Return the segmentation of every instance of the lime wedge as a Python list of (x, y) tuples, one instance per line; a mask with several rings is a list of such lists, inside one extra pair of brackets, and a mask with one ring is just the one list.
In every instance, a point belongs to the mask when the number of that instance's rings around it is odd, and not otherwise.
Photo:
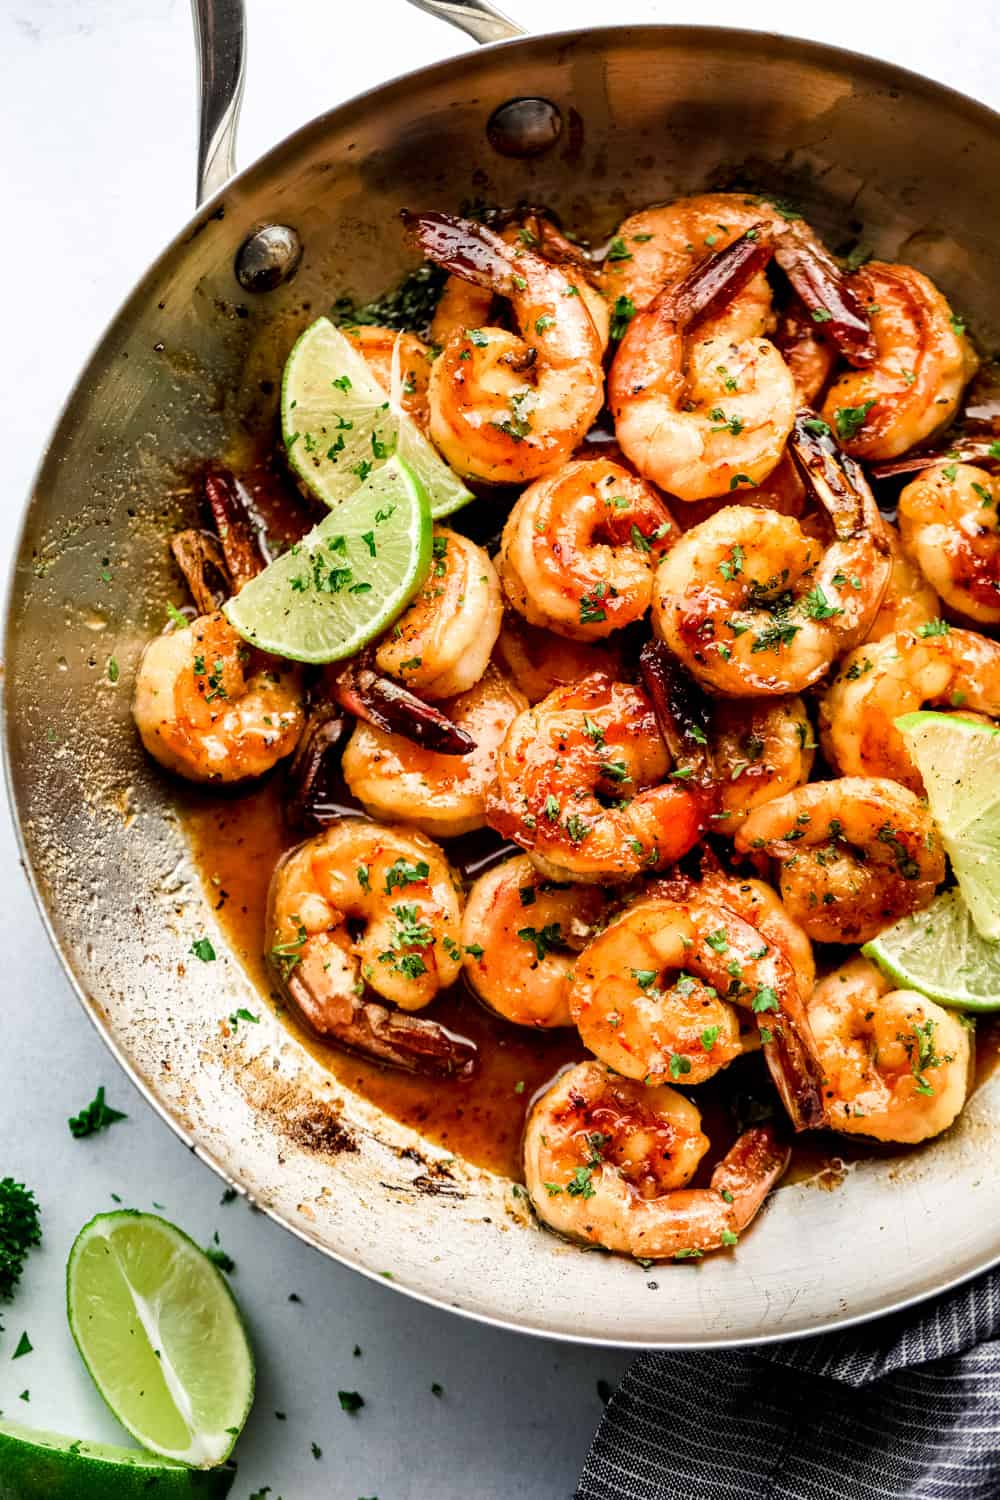
[(932, 814), (938, 826), (960, 888), (979, 935), (988, 939), (1000, 939), (1000, 730), (953, 714), (918, 712), (899, 717), (894, 724), (902, 734), (922, 776)]
[(162, 1456), (202, 1469), (221, 1464), (228, 1456), (253, 1404), (254, 1360), (236, 1303), (223, 1276), (196, 1244), (172, 1224), (155, 1215), (117, 1212), (95, 1216), (79, 1233), (70, 1253), (67, 1271), (67, 1309), (71, 1331), (89, 1373), (114, 1415), (144, 1447)]
[(941, 893), (926, 910), (903, 918), (861, 949), (901, 988), (915, 989), (944, 1005), (963, 1010), (984, 1012), (1000, 1009), (1000, 944), (983, 938), (976, 929), (959, 889), (953, 888)]
[(247, 641), (273, 653), (307, 663), (324, 663), (350, 656), (395, 620), (423, 582), (431, 562), (432, 524), (425, 489), (401, 460), (393, 457), (300, 542), (270, 564), (223, 607), (228, 620)]
[(230, 1490), (235, 1473), (234, 1466), (209, 1471), (197, 1470), (137, 1450), (111, 1446), (28, 1428), (12, 1422), (0, 1421), (0, 1500), (150, 1500), (151, 1494), (157, 1500), (223, 1500)]
[(282, 383), (281, 410), (282, 435), (290, 465), (312, 493), (331, 509), (350, 496), (370, 473), (375, 472), (394, 452), (408, 464), (429, 494), (432, 514), (436, 519), (452, 513), (474, 498), (409, 416), (376, 381), (360, 351), (326, 318), (321, 316), (302, 333), (286, 361)]

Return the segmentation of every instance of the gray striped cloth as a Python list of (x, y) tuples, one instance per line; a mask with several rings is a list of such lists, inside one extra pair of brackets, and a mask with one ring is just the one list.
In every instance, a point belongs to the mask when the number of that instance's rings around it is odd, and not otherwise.
[(854, 1330), (760, 1348), (690, 1353), (648, 1353), (635, 1360), (608, 1406), (586, 1463), (575, 1500), (997, 1500), (1000, 1495), (1000, 1272), (992, 1272), (928, 1305)]

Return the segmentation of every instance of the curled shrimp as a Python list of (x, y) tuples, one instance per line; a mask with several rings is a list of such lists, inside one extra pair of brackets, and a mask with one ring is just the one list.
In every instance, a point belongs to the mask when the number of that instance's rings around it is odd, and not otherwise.
[(731, 836), (753, 809), (809, 781), (816, 744), (805, 703), (801, 697), (794, 695), (760, 700), (715, 700), (711, 707), (710, 746), (719, 805), (713, 819), (715, 831)]
[(807, 492), (794, 462), (787, 450), (778, 465), (760, 484), (751, 487), (742, 483), (727, 496), (689, 502), (677, 508), (676, 520), (683, 531), (687, 531), (731, 505), (743, 506), (748, 505), (769, 509), (781, 514), (800, 518), (806, 508)]
[(622, 880), (672, 864), (693, 846), (705, 826), (704, 802), (697, 790), (677, 781), (663, 783), (671, 765), (649, 700), (640, 689), (597, 672), (575, 685), (560, 689), (516, 717), (496, 758), (496, 781), (487, 798), (487, 819), (492, 827), (524, 848), (537, 866), (552, 878), (591, 881)]
[(864, 1135), (881, 1141), (914, 1144), (941, 1133), (958, 1117), (967, 1096), (973, 1059), (970, 1028), (957, 1016), (915, 991), (896, 990), (865, 957), (857, 956), (824, 978), (814, 990), (806, 1006), (826, 1076), (824, 1095), (830, 1127), (843, 1133)]
[(487, 553), (461, 533), (435, 527), (431, 568), (422, 590), (376, 646), (375, 661), (380, 670), (399, 679), (413, 692), (432, 701), (455, 697), (473, 687), (483, 675), (501, 627), (502, 603), (499, 579)]
[(976, 354), (943, 296), (929, 279), (914, 267), (871, 261), (849, 279), (854, 293), (869, 312), (877, 357), (868, 368), (850, 370), (838, 376), (828, 390), (821, 412), (851, 455), (868, 460), (894, 458), (920, 443), (951, 421), (958, 409), (962, 392), (978, 366)]
[(541, 875), (526, 855), (515, 855), (479, 877), (469, 892), (463, 920), (464, 975), (474, 992), (490, 1009), (515, 1024), (543, 1028), (572, 1026), (568, 995), (574, 961), (604, 913), (606, 896), (599, 886), (552, 882)]
[(192, 781), (232, 783), (261, 776), (294, 751), (306, 722), (300, 671), (290, 664), (249, 648), (219, 612), (199, 616), (191, 625), (155, 637), (147, 644), (136, 675), (132, 713), (145, 749), (166, 768)]
[[(701, 889), (754, 927), (771, 946), (781, 951), (791, 964), (800, 996), (804, 998), (810, 994), (815, 984), (815, 965), (811, 941), (799, 924), (793, 921), (774, 888), (761, 879), (729, 875), (718, 869), (705, 871), (700, 882)], [(658, 888), (655, 882), (650, 885), (650, 894), (658, 894)]]
[(452, 838), (485, 826), (486, 792), (493, 779), (497, 751), (516, 716), (528, 706), (525, 699), (491, 663), (475, 686), (442, 705), (451, 724), (468, 736), (474, 747), (465, 755), (443, 754), (422, 747), (404, 734), (392, 733), (370, 723), (358, 722), (342, 755), (342, 773), (349, 789), (373, 818), (407, 823), (436, 838)]
[(736, 848), (741, 852), (759, 851), (779, 860), (781, 897), (792, 919), (815, 941), (863, 944), (899, 918), (928, 906), (946, 871), (940, 836), (927, 809), (912, 792), (891, 779), (846, 777), (833, 781), (810, 783), (753, 811), (736, 834)]
[(665, 556), (657, 572), (652, 611), (654, 629), (702, 684), (735, 697), (796, 693), (820, 678), (838, 655), (864, 638), (878, 612), (890, 576), (891, 556), (876, 502), (856, 463), (838, 454), (829, 439), (816, 433), (809, 413), (799, 413), (792, 448), (825, 509), (833, 535), (826, 547), (791, 517), (755, 507), (728, 507), (685, 534)]
[(427, 1018), (406, 1014), (423, 1008), (459, 976), (461, 913), (458, 880), (439, 847), (418, 833), (352, 819), (331, 826), (282, 858), (272, 878), (268, 903), (269, 963), (288, 994), (313, 1029), (343, 1046), (411, 1071), (445, 1074), (470, 1072), (476, 1054), (473, 1046)]
[(727, 494), (740, 484), (759, 485), (779, 464), (794, 420), (798, 399), (794, 380), (775, 345), (735, 323), (720, 325), (719, 331), (694, 326), (713, 312), (727, 293), (738, 291), (769, 257), (771, 247), (753, 230), (754, 240), (740, 239), (660, 294), (630, 321), (610, 370), (608, 396), (618, 443), (635, 467), (667, 493), (687, 502)]
[(689, 884), (674, 897), (642, 897), (588, 944), (575, 964), (569, 1006), (586, 1047), (622, 1076), (655, 1084), (669, 1080), (695, 1086), (713, 1076), (744, 1051), (737, 1008), (748, 1011), (756, 1023), (769, 1066), (795, 1128), (813, 1127), (821, 1122), (820, 1073), (796, 978), (784, 946), (765, 940), (761, 929), (726, 905), (722, 888)]
[(840, 663), (838, 674), (821, 701), (819, 720), (821, 739), (827, 758), (846, 776), (888, 776), (917, 792), (923, 792), (922, 779), (894, 722), (897, 717), (926, 706), (957, 710), (960, 716), (1000, 717), (1000, 644), (977, 633), (948, 627), (947, 622), (938, 621), (916, 634), (900, 632), (857, 648)]
[(535, 1101), (527, 1121), (524, 1144), (525, 1181), (536, 1215), (550, 1228), (567, 1237), (646, 1260), (697, 1257), (711, 1250), (734, 1246), (788, 1166), (789, 1152), (769, 1125), (745, 1131), (714, 1170), (707, 1188), (687, 1187), (709, 1146), (696, 1105), (668, 1085), (648, 1087), (620, 1077), (591, 1060), (568, 1069)]
[(983, 469), (970, 464), (951, 462), (925, 471), (903, 488), (898, 501), (900, 533), (905, 550), (952, 610), (982, 625), (1000, 625), (1000, 480)]
[(876, 641), (900, 631), (914, 632), (941, 616), (941, 601), (921, 570), (903, 548), (899, 534), (889, 522), (882, 521), (891, 559), (891, 566), (888, 583), (877, 614), (865, 637), (866, 641)]
[(505, 524), (499, 559), (500, 578), (509, 603), (530, 623), (576, 640), (598, 640), (643, 617), (650, 605), (655, 567), (678, 533), (669, 512), (652, 487), (616, 463), (601, 459), (576, 460), (528, 487), (517, 500)]
[(594, 643), (574, 641), (545, 629), (531, 626), (515, 611), (506, 611), (494, 652), (495, 660), (531, 704), (537, 703), (556, 688), (574, 685), (597, 670), (613, 678), (621, 677), (623, 663), (620, 651), (613, 642)]
[(464, 476), (490, 483), (525, 483), (562, 465), (586, 433), (603, 402), (602, 344), (586, 306), (566, 274), (524, 246), (513, 247), (482, 225), (441, 214), (425, 214), (411, 220), (418, 242), (429, 259), (508, 299), (519, 334), (496, 327), (478, 327), (452, 333), (434, 364), (429, 391), (431, 437), (450, 465)]

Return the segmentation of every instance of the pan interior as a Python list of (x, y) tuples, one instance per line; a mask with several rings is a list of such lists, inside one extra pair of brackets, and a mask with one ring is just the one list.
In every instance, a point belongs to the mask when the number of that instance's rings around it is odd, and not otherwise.
[[(448, 1157), (326, 1075), (271, 1015), (230, 1035), (224, 1018), (255, 998), (251, 981), (227, 946), (196, 877), (166, 782), (147, 763), (132, 732), (128, 692), (141, 649), (177, 593), (164, 539), (195, 514), (189, 475), (207, 457), (239, 458), (275, 422), (276, 374), (299, 330), (343, 292), (364, 300), (392, 285), (411, 264), (397, 217), (402, 207), (459, 210), (479, 201), (548, 203), (572, 229), (604, 235), (630, 210), (693, 190), (754, 185), (793, 198), (835, 248), (852, 239), (927, 271), (990, 348), (1000, 324), (994, 265), (1000, 206), (981, 186), (996, 175), (1000, 126), (988, 111), (911, 75), (842, 52), (750, 33), (635, 27), (526, 40), (446, 63), (382, 88), (309, 125), (232, 183), (176, 240), (127, 301), (75, 389), (37, 478), (16, 561), (8, 621), (6, 694), (8, 770), (27, 861), (54, 940), (90, 1014), (118, 1056), (177, 1130), (284, 1223), (328, 1253), (437, 1303), (526, 1330), (569, 1338), (641, 1345), (743, 1342), (788, 1336), (879, 1313), (977, 1271), (999, 1255), (1000, 1179), (991, 1169), (1000, 1127), (1000, 1091), (987, 1084), (949, 1135), (921, 1154), (854, 1167), (835, 1193), (806, 1182), (782, 1190), (734, 1256), (651, 1271), (600, 1253), (584, 1254), (534, 1227), (521, 1194), (508, 1181)], [(243, 292), (232, 269), (247, 233), (267, 222), (294, 226), (306, 251), (293, 281), (263, 296)], [(501, 104), (524, 94), (551, 102), (563, 120), (556, 144), (529, 159), (500, 154), (487, 142), (486, 123)], [(212, 965), (191, 957), (193, 939), (209, 934), (219, 956)]]

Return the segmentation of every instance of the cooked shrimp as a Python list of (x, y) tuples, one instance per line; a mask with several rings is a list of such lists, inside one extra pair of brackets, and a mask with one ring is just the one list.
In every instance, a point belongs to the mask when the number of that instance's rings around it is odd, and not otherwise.
[(369, 723), (358, 722), (343, 753), (342, 772), (347, 785), (372, 817), (408, 823), (436, 838), (452, 838), (484, 826), (486, 792), (493, 779), (498, 749), (516, 716), (528, 706), (525, 697), (490, 663), (479, 681), (466, 692), (442, 704), (450, 722), (469, 735), (476, 747), (463, 755), (438, 753), (424, 748), (402, 734), (390, 733)]
[(586, 1047), (622, 1076), (657, 1084), (668, 1078), (694, 1086), (713, 1076), (743, 1052), (737, 1007), (749, 1012), (757, 1024), (769, 1065), (796, 1128), (820, 1124), (819, 1069), (794, 970), (783, 946), (763, 939), (762, 929), (727, 906), (721, 887), (681, 881), (676, 898), (642, 897), (588, 944), (576, 962), (569, 998), (571, 1011)]
[(198, 617), (191, 625), (153, 638), (145, 648), (136, 677), (132, 713), (145, 748), (161, 765), (192, 781), (235, 782), (261, 776), (295, 749), (306, 721), (300, 670), (289, 663), (249, 648), (219, 612)]
[[(461, 907), (458, 881), (439, 847), (418, 833), (352, 819), (334, 825), (283, 857), (272, 878), (268, 907), (269, 959), (280, 981), (314, 1030), (346, 1046), (414, 1071), (467, 1072), (476, 1050), (431, 1021), (397, 1013), (421, 1010), (457, 978), (460, 968)], [(396, 1012), (370, 998), (368, 990), (397, 1007)]]
[[(768, 943), (783, 952), (792, 966), (800, 996), (804, 998), (810, 994), (815, 984), (815, 966), (811, 941), (798, 923), (792, 920), (776, 891), (763, 880), (725, 874), (720, 869), (704, 874), (701, 881), (702, 890), (736, 913), (757, 930)], [(652, 882), (650, 894), (658, 893), (657, 882)]]
[(826, 548), (805, 533), (796, 519), (757, 507), (728, 507), (684, 535), (659, 565), (654, 588), (652, 615), (654, 629), (702, 684), (737, 697), (795, 693), (819, 679), (840, 653), (865, 635), (875, 617), (888, 581), (890, 560), (873, 500), (870, 530), (865, 524), (833, 540)]
[[(680, 500), (692, 501), (727, 494), (741, 484), (757, 485), (777, 467), (793, 424), (798, 399), (793, 378), (776, 347), (765, 338), (748, 330), (731, 306), (716, 322), (716, 332), (701, 315), (704, 289), (725, 278), (724, 256), (732, 259), (735, 286), (741, 286), (756, 249), (754, 242), (741, 256), (746, 241), (738, 241), (675, 286), (669, 286), (630, 321), (609, 373), (608, 397), (619, 445), (640, 473)], [(720, 297), (716, 292), (706, 303), (713, 309)]]
[(566, 274), (523, 246), (513, 247), (482, 225), (440, 214), (425, 214), (412, 221), (420, 244), (428, 258), (508, 299), (519, 334), (496, 327), (480, 327), (452, 333), (434, 364), (430, 384), (430, 436), (452, 467), (465, 476), (491, 483), (525, 483), (562, 465), (586, 433), (603, 402), (602, 344), (586, 306)]
[(791, 373), (795, 384), (800, 404), (812, 406), (828, 380), (837, 358), (837, 350), (832, 340), (823, 333), (823, 322), (818, 322), (800, 303), (796, 302), (781, 313), (774, 337), (774, 341)]
[(619, 1077), (592, 1060), (568, 1069), (534, 1103), (526, 1125), (524, 1148), (525, 1179), (534, 1210), (548, 1227), (568, 1237), (644, 1260), (698, 1257), (708, 1251), (735, 1245), (785, 1171), (790, 1154), (769, 1125), (745, 1131), (714, 1170), (707, 1188), (693, 1189), (687, 1187), (709, 1145), (695, 1104), (667, 1085), (648, 1087)]
[(760, 700), (714, 700), (711, 709), (710, 749), (716, 777), (719, 806), (713, 821), (716, 832), (731, 835), (754, 808), (807, 782), (812, 768), (816, 743), (805, 703), (798, 695)]
[(891, 566), (888, 584), (877, 614), (865, 638), (868, 641), (876, 641), (899, 631), (915, 631), (941, 615), (941, 601), (918, 566), (903, 549), (898, 532), (890, 523), (884, 521), (883, 526), (891, 557)]
[(578, 642), (530, 625), (513, 611), (506, 611), (494, 653), (499, 666), (531, 703), (537, 703), (556, 688), (573, 685), (598, 670), (613, 678), (622, 676), (622, 654), (614, 642), (590, 643)]
[(868, 960), (859, 955), (820, 981), (808, 1002), (808, 1014), (826, 1074), (825, 1096), (829, 1125), (838, 1131), (912, 1145), (936, 1135), (953, 1123), (966, 1100), (972, 1065), (972, 1032), (957, 1015), (914, 991), (896, 990)]
[(343, 328), (344, 335), (358, 348), (376, 381), (417, 423), (425, 431), (429, 419), (428, 392), (432, 363), (431, 348), (415, 334), (381, 326), (361, 325)]
[(649, 607), (656, 564), (678, 535), (670, 513), (652, 487), (618, 464), (601, 459), (576, 460), (528, 487), (516, 502), (505, 525), (498, 565), (502, 587), (510, 603), (529, 623), (577, 640), (598, 640), (643, 617)]
[(727, 496), (689, 502), (676, 508), (676, 520), (682, 531), (687, 531), (731, 505), (763, 507), (784, 515), (801, 517), (806, 506), (807, 492), (794, 462), (787, 451), (777, 466), (759, 485), (747, 486), (743, 482)]
[(496, 570), (485, 551), (459, 532), (436, 526), (433, 541), (433, 559), (428, 577), (420, 593), (377, 645), (375, 661), (380, 670), (401, 680), (412, 692), (431, 700), (449, 699), (467, 691), (482, 678), (502, 624), (502, 597)]
[(904, 548), (951, 609), (982, 625), (1000, 625), (1000, 479), (973, 465), (953, 462), (925, 471), (904, 488), (899, 497), (899, 524)]
[(698, 791), (675, 781), (662, 784), (669, 770), (669, 757), (648, 698), (640, 689), (597, 672), (575, 685), (559, 689), (515, 718), (497, 757), (497, 779), (487, 798), (488, 824), (526, 849), (536, 866), (555, 879), (618, 881), (673, 863), (695, 843), (704, 827), (704, 808)]
[(780, 892), (791, 918), (815, 941), (862, 944), (900, 917), (928, 906), (946, 871), (940, 838), (929, 812), (913, 793), (890, 779), (846, 777), (804, 786), (753, 811), (736, 834), (737, 851), (762, 851), (781, 862)]
[(481, 875), (470, 890), (463, 920), (464, 974), (473, 990), (489, 1008), (515, 1024), (544, 1028), (572, 1025), (568, 996), (574, 958), (589, 940), (605, 909), (605, 895), (599, 886), (553, 882), (542, 877), (526, 855), (516, 855)]
[(868, 460), (893, 458), (925, 440), (955, 417), (963, 390), (979, 365), (974, 350), (943, 296), (927, 277), (912, 267), (871, 261), (850, 278), (852, 288), (869, 313), (877, 355), (868, 368), (850, 370), (838, 376), (828, 390), (821, 412), (851, 455)]
[(971, 631), (950, 628), (945, 621), (936, 621), (914, 634), (903, 631), (857, 648), (841, 662), (839, 672), (821, 702), (819, 720), (821, 739), (827, 758), (846, 776), (888, 776), (917, 792), (923, 792), (922, 779), (895, 724), (895, 718), (926, 706), (958, 710), (960, 715), (1000, 717), (1000, 644)]

